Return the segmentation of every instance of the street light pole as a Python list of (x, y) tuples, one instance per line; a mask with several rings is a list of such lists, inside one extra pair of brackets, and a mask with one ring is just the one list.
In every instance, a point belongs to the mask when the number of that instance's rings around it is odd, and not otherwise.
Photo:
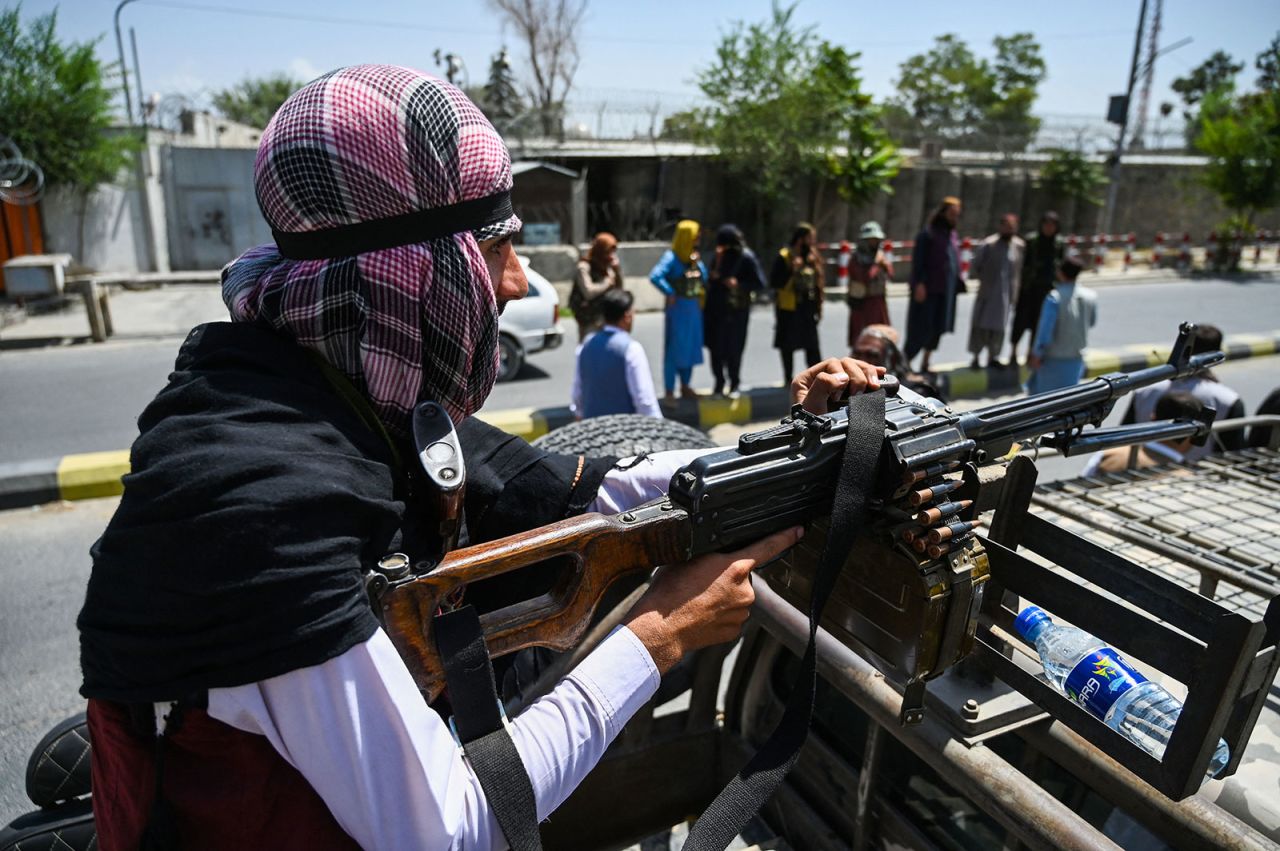
[(1110, 179), (1107, 196), (1107, 201), (1100, 230), (1104, 233), (1109, 233), (1112, 227), (1117, 200), (1121, 170), (1121, 160), (1125, 139), (1132, 96), (1137, 76), (1148, 0), (1142, 0), (1129, 79), (1125, 97), (1124, 110), (1118, 133), (1117, 143), (1112, 158)]
[(121, 0), (114, 11), (114, 28), (118, 48), (120, 72), (121, 72), (128, 124), (132, 127), (134, 123), (131, 92), (129, 82), (127, 65), (120, 26), (120, 15), (123, 7), (135, 0)]

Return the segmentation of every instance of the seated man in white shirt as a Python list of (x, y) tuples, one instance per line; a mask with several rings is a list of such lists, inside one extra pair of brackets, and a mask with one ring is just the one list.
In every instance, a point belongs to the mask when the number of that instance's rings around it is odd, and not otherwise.
[(625, 290), (614, 289), (599, 298), (605, 326), (590, 337), (578, 348), (571, 397), (571, 409), (577, 419), (631, 413), (661, 418), (663, 414), (659, 406), (648, 361), (643, 346), (629, 335), (634, 319), (633, 296)]
[[(1172, 380), (1165, 380), (1134, 391), (1131, 402), (1122, 420), (1123, 424), (1146, 422), (1158, 418), (1154, 412), (1157, 401), (1170, 391), (1180, 391), (1190, 393), (1204, 405), (1214, 407), (1217, 421), (1244, 417), (1246, 413), (1242, 398), (1238, 392), (1221, 382), (1211, 369), (1206, 368), (1192, 375)], [(1241, 450), (1245, 447), (1245, 436), (1243, 428), (1227, 431), (1215, 432), (1204, 445), (1189, 447), (1187, 461), (1198, 461), (1216, 452)], [(1212, 324), (1198, 324), (1191, 345), (1191, 355), (1222, 350), (1223, 332)]]
[[(1156, 466), (1176, 464), (1193, 464), (1196, 459), (1192, 454), (1194, 446), (1190, 437), (1176, 440), (1153, 441), (1136, 446), (1121, 446), (1095, 453), (1090, 459), (1081, 475), (1086, 477), (1106, 473), (1114, 473), (1129, 469), (1141, 469)], [(1190, 393), (1176, 390), (1166, 392), (1157, 400), (1151, 420), (1186, 419), (1195, 419), (1203, 409), (1203, 403)], [(1189, 475), (1191, 471), (1181, 470), (1180, 473)]]

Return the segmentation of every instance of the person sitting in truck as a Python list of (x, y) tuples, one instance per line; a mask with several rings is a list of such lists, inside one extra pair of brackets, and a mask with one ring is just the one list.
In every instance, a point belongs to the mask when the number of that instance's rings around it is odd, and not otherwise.
[[(168, 384), (142, 414), (120, 505), (97, 544), (78, 628), (92, 748), (93, 802), (100, 848), (493, 848), (505, 846), (493, 806), (444, 721), (428, 706), (369, 604), (362, 577), (389, 552), (435, 552), (439, 510), (412, 460), (411, 415), (420, 400), (434, 400), (456, 421), (470, 471), (465, 522), (472, 540), (521, 524), (528, 529), (587, 509), (609, 494), (609, 482), (635, 483), (609, 459), (545, 455), (473, 418), (493, 387), (498, 365), (498, 313), (528, 287), (510, 240), (522, 225), (510, 206), (511, 168), (503, 139), (460, 90), (421, 71), (366, 64), (330, 72), (289, 96), (263, 134), (254, 174), (256, 194), (276, 242), (251, 249), (223, 270), (223, 294), (233, 322), (198, 326), (184, 342)], [(660, 574), (618, 628), (548, 694), (510, 722), (509, 731), (542, 819), (583, 779), (631, 715), (655, 694), (660, 676), (687, 651), (737, 637), (753, 598), (749, 572), (799, 540), (792, 528), (736, 552), (707, 556)], [(875, 384), (875, 370), (852, 361), (819, 364), (797, 379), (796, 395), (808, 404)]]
[[(1156, 418), (1155, 409), (1158, 400), (1171, 390), (1191, 393), (1204, 405), (1215, 408), (1217, 421), (1241, 418), (1247, 414), (1240, 393), (1221, 382), (1212, 369), (1204, 368), (1194, 375), (1172, 381), (1166, 380), (1135, 391), (1123, 420), (1124, 424), (1149, 421)], [(1189, 460), (1198, 461), (1217, 451), (1231, 451), (1243, 449), (1246, 444), (1243, 428), (1226, 431), (1215, 432), (1203, 446), (1193, 446), (1189, 451)], [(1197, 325), (1191, 346), (1191, 355), (1222, 350), (1223, 332), (1213, 324)]]
[[(1086, 477), (1132, 469), (1138, 469), (1171, 464), (1192, 464), (1197, 460), (1191, 456), (1194, 446), (1191, 436), (1174, 440), (1153, 441), (1132, 447), (1126, 446), (1115, 447), (1093, 454), (1081, 475)], [(1190, 393), (1183, 391), (1167, 391), (1156, 401), (1153, 420), (1193, 420), (1199, 416), (1204, 407), (1202, 402)]]

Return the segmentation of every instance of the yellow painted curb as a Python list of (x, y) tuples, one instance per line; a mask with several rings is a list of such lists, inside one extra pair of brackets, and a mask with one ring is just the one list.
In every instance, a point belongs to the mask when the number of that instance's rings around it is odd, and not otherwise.
[(722, 424), (742, 424), (752, 422), (752, 406), (749, 394), (744, 393), (735, 399), (726, 397), (703, 396), (699, 398), (699, 419), (701, 427), (705, 429)]
[(1141, 355), (1145, 358), (1147, 367), (1158, 366), (1167, 362), (1169, 354), (1168, 349), (1163, 349), (1147, 345), (1129, 345), (1122, 347), (1122, 351)]
[(537, 409), (529, 407), (477, 413), (477, 417), (487, 423), (503, 431), (523, 438), (527, 441), (531, 441), (547, 433), (548, 428), (545, 416)]
[(56, 473), (58, 487), (61, 498), (66, 500), (85, 499), (118, 495), (123, 492), (122, 477), (130, 471), (129, 450), (119, 450), (65, 456), (60, 460)]
[(1277, 350), (1275, 335), (1269, 336), (1253, 334), (1236, 334), (1224, 340), (1224, 345), (1245, 345), (1249, 347), (1253, 356), (1265, 356), (1275, 354)]
[(1086, 368), (1085, 373), (1086, 377), (1094, 377), (1121, 370), (1121, 358), (1117, 353), (1100, 351), (1098, 352), (1089, 352), (1085, 357)]

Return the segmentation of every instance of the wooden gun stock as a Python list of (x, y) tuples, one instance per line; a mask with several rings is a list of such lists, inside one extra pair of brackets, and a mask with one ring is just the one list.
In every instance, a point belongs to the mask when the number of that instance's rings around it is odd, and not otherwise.
[(565, 557), (570, 566), (548, 593), (480, 616), (491, 658), (532, 646), (543, 646), (558, 650), (570, 650), (583, 634), (600, 599), (612, 583), (627, 574), (687, 560), (690, 556), (690, 522), (687, 513), (664, 501), (615, 516), (585, 514), (524, 533), (451, 552), (434, 571), (389, 587), (381, 597), (382, 623), (427, 701), (433, 700), (445, 686), (443, 670), (432, 632), (432, 620), (449, 593), (467, 584), (490, 579), (555, 558)]

